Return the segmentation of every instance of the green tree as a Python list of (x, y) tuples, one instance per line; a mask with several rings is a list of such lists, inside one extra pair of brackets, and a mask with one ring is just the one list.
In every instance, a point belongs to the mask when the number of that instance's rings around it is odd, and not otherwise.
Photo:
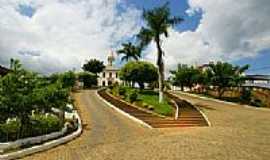
[(244, 79), (244, 75), (243, 74), (249, 67), (248, 65), (242, 66), (244, 67), (236, 66), (226, 62), (219, 62), (215, 63), (211, 63), (209, 64), (209, 68), (207, 72), (212, 86), (216, 87), (218, 93), (218, 97), (221, 98), (225, 91), (227, 87), (236, 86), (237, 86), (242, 83)]
[(194, 85), (202, 83), (204, 79), (203, 78), (202, 74), (199, 69), (195, 68), (195, 67), (182, 64), (179, 64), (177, 70), (171, 71), (172, 76), (171, 78), (174, 85), (179, 86), (180, 86), (182, 91), (183, 91), (184, 87), (185, 86), (190, 88), (190, 91)]
[(21, 65), (18, 60), (11, 59), (11, 72), (7, 74), (7, 75), (0, 79), (0, 120), (4, 125), (8, 118), (15, 118), (19, 123), (19, 130), (17, 135), (17, 139), (31, 135), (31, 131), (32, 119), (32, 114), (35, 113), (55, 113), (51, 108), (59, 109), (59, 116), (61, 120), (61, 124), (63, 127), (64, 119), (64, 115), (67, 103), (69, 103), (69, 87), (64, 87), (65, 83), (66, 82), (70, 85), (70, 81), (64, 81), (58, 80), (52, 83), (52, 82), (49, 78), (41, 76), (35, 73), (23, 69)]
[(32, 112), (36, 107), (34, 100), (34, 88), (36, 87), (38, 80), (37, 74), (30, 72), (27, 71), (21, 68), (21, 65), (18, 60), (11, 60), (11, 68), (12, 72), (0, 79), (0, 109), (1, 115), (7, 115), (8, 118), (17, 118), (20, 122), (20, 126), (19, 133), (18, 137), (24, 137), (23, 133), (28, 129), (30, 122), (30, 116)]
[(96, 76), (97, 74), (98, 73), (102, 72), (105, 67), (102, 61), (100, 61), (96, 59), (91, 59), (85, 63), (82, 68), (84, 71), (90, 72), (95, 74)]
[(69, 89), (63, 87), (63, 84), (58, 81), (58, 82), (51, 85), (47, 86), (46, 93), (45, 91), (46, 95), (44, 96), (47, 100), (45, 104), (48, 105), (44, 107), (46, 107), (59, 109), (59, 113), (58, 116), (60, 120), (62, 127), (64, 124), (65, 116), (65, 112), (67, 108), (67, 104), (70, 102), (69, 95)]
[(137, 61), (138, 61), (141, 56), (141, 48), (136, 46), (129, 42), (130, 43), (123, 43), (122, 45), (122, 49), (118, 50), (117, 52), (118, 54), (122, 54), (124, 55), (121, 59), (121, 61), (130, 61), (128, 60), (133, 59)]
[(84, 83), (84, 87), (89, 88), (93, 87), (91, 86), (96, 86), (97, 84), (97, 76), (95, 74), (88, 72), (82, 72), (78, 74), (78, 77), (80, 81)]
[(167, 38), (169, 36), (168, 31), (169, 28), (181, 22), (184, 19), (182, 19), (178, 17), (171, 17), (170, 9), (169, 8), (168, 3), (167, 3), (161, 7), (155, 8), (151, 10), (147, 11), (144, 11), (143, 16), (144, 19), (147, 27), (143, 27), (138, 35), (138, 37), (140, 41), (140, 45), (143, 47), (148, 45), (152, 41), (156, 42), (157, 54), (157, 61), (159, 77), (159, 100), (160, 104), (163, 100), (164, 84), (164, 64), (163, 57), (164, 53), (161, 46), (162, 42), (161, 39), (161, 35), (163, 35)]
[(158, 75), (157, 68), (152, 64), (148, 62), (139, 61), (137, 62), (132, 61), (130, 62), (129, 62), (122, 67), (119, 73), (120, 78), (125, 81), (132, 82), (137, 82), (142, 90), (144, 87), (144, 83), (150, 83), (154, 81), (157, 81), (158, 77)]

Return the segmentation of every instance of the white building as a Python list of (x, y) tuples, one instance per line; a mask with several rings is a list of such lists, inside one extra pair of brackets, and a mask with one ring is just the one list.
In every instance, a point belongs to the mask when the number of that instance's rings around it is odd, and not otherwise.
[(108, 56), (107, 61), (108, 59), (108, 63), (103, 71), (104, 72), (102, 72), (97, 76), (99, 76), (98, 81), (98, 86), (107, 86), (111, 85), (115, 83), (119, 83), (120, 85), (121, 81), (122, 80), (120, 80), (118, 75), (119, 69), (113, 65), (113, 63), (115, 60), (115, 58), (113, 52), (111, 51)]

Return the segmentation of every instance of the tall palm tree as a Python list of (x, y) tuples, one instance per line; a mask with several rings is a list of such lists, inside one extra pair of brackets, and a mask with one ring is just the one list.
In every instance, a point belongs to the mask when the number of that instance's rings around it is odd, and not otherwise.
[(129, 42), (130, 43), (123, 43), (122, 45), (122, 49), (118, 50), (117, 52), (118, 54), (122, 54), (124, 55), (121, 59), (121, 61), (129, 61), (131, 59), (135, 59), (137, 62), (141, 56), (141, 48), (136, 46)]
[(152, 42), (153, 40), (156, 44), (157, 52), (157, 62), (159, 74), (159, 100), (160, 104), (163, 100), (164, 84), (164, 63), (163, 59), (164, 53), (161, 46), (162, 45), (161, 36), (163, 35), (168, 38), (168, 29), (173, 26), (183, 21), (183, 19), (178, 17), (171, 17), (171, 15), (169, 7), (169, 3), (166, 3), (166, 4), (162, 6), (148, 11), (144, 11), (143, 16), (143, 17), (146, 22), (146, 26), (148, 27), (143, 27), (138, 35), (138, 38), (140, 42), (140, 44), (142, 48), (146, 46)]

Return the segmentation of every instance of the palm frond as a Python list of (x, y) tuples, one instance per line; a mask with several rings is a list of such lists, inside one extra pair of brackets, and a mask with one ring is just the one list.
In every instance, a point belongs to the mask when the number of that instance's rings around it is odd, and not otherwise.
[(149, 44), (152, 40), (154, 36), (153, 32), (149, 29), (143, 27), (140, 31), (138, 35), (137, 36), (138, 40), (139, 39), (140, 48), (143, 48)]

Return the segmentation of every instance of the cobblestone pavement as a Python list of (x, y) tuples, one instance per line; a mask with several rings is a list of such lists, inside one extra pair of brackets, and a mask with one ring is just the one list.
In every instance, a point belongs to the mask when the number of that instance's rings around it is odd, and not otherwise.
[(144, 128), (110, 109), (97, 98), (93, 91), (83, 91), (80, 93), (75, 94), (77, 104), (80, 110), (84, 125), (84, 132), (82, 136), (69, 143), (44, 152), (39, 153), (23, 159), (44, 160), (65, 160), (71, 159), (78, 160), (82, 159), (97, 160), (178, 160), (204, 160), (202, 159), (211, 160), (266, 160), (270, 159), (270, 110), (248, 108), (238, 105), (230, 105), (180, 94), (179, 96), (198, 106), (208, 117), (213, 127), (200, 127), (151, 130)]

